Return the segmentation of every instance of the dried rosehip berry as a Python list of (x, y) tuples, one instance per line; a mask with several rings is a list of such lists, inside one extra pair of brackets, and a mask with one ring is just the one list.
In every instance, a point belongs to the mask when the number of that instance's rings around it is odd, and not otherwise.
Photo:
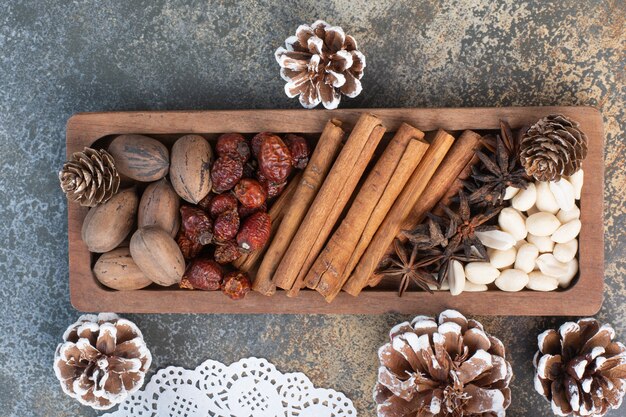
[(257, 175), (258, 180), (264, 188), (267, 194), (268, 199), (276, 197), (281, 194), (287, 185), (287, 181), (280, 184), (276, 184), (264, 177), (262, 173), (258, 170)]
[(195, 259), (186, 270), (179, 284), (179, 288), (192, 289), (197, 289), (211, 291), (215, 291), (220, 289), (223, 279), (223, 274), (222, 267), (215, 261), (207, 259)]
[(273, 134), (269, 132), (261, 132), (254, 136), (251, 140), (251, 144), (252, 152), (255, 157), (258, 157), (260, 150), (261, 144), (265, 139), (266, 138), (270, 136), (273, 136)]
[(209, 205), (211, 201), (215, 196), (215, 194), (211, 193), (209, 193), (209, 194), (199, 201), (197, 205), (203, 209), (203, 210), (207, 211), (209, 207)]
[(233, 210), (237, 210), (238, 202), (236, 197), (230, 193), (224, 193), (216, 195), (212, 198), (208, 204), (206, 209), (211, 217), (215, 219), (218, 216), (222, 213), (226, 211)]
[(221, 285), (222, 292), (232, 299), (237, 300), (243, 299), (246, 295), (251, 289), (251, 283), (249, 277), (244, 272), (240, 271), (234, 271), (226, 274), (223, 281)]
[(245, 253), (258, 250), (262, 248), (266, 244), (269, 239), (271, 231), (271, 218), (267, 213), (261, 212), (257, 212), (245, 219), (237, 236), (237, 242), (241, 250)]
[(244, 137), (237, 133), (227, 133), (218, 137), (216, 147), (217, 156), (227, 156), (239, 160), (244, 164), (250, 157), (250, 146)]
[(186, 237), (196, 244), (205, 245), (210, 243), (213, 237), (212, 228), (213, 230), (213, 224), (209, 216), (200, 208), (186, 205), (182, 205), (180, 209), (182, 219), (181, 221), (182, 229)]
[(190, 260), (194, 258), (199, 254), (203, 247), (203, 245), (192, 242), (181, 230), (177, 236), (177, 243), (182, 253), (185, 260)]
[(216, 242), (223, 242), (234, 239), (238, 232), (240, 224), (239, 216), (237, 210), (230, 210), (222, 213), (215, 219), (213, 230), (213, 237)]
[(240, 161), (227, 156), (221, 156), (215, 161), (211, 169), (212, 188), (214, 193), (218, 194), (232, 189), (242, 177), (243, 173), (243, 165)]
[(284, 137), (284, 141), (286, 145), (287, 145), (292, 157), (292, 163), (295, 168), (300, 169), (304, 169), (307, 165), (309, 160), (310, 152), (308, 145), (306, 141), (303, 137), (296, 135), (292, 134), (288, 134)]
[(244, 178), (234, 187), (233, 192), (238, 201), (244, 206), (248, 208), (257, 208), (264, 204), (267, 198), (267, 193), (263, 186), (257, 181), (253, 179)]
[(257, 157), (259, 164), (259, 169), (264, 176), (269, 180), (275, 183), (281, 183), (286, 181), (292, 169), (292, 156), (287, 146), (277, 135), (266, 135), (261, 142)]
[(266, 204), (264, 204), (258, 207), (254, 208), (248, 208), (240, 204), (238, 208), (238, 211), (240, 219), (244, 219), (255, 213), (260, 212), (267, 212), (267, 208)]
[(214, 253), (214, 257), (216, 261), (220, 264), (228, 264), (234, 261), (239, 258), (242, 254), (237, 244), (233, 239), (217, 246)]

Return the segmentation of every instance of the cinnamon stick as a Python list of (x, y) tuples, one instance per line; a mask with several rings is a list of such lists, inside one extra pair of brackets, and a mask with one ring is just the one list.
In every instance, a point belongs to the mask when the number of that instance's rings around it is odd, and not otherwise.
[(441, 215), (443, 210), (439, 210), (438, 205), (440, 203), (446, 206), (450, 204), (453, 198), (457, 195), (460, 190), (464, 188), (463, 182), (469, 178), (472, 172), (472, 168), (479, 160), (479, 159), (475, 154), (471, 159), (461, 171), (444, 196), (437, 202), (435, 207), (431, 210), (434, 214)]
[(274, 273), (300, 225), (339, 152), (345, 133), (341, 127), (342, 123), (334, 118), (327, 123), (313, 152), (306, 168), (297, 186), (290, 204), (263, 258), (256, 274), (256, 279), (253, 284), (253, 289), (265, 295), (272, 295), (276, 289), (276, 282), (280, 285), (285, 285), (280, 277), (275, 277)]
[[(402, 229), (412, 229), (423, 220), (426, 214), (434, 208), (437, 203), (447, 192), (463, 170), (475, 155), (475, 151), (481, 146), (480, 135), (470, 130), (466, 130), (460, 136), (428, 183), (428, 192), (415, 202), (409, 214), (402, 223)], [(406, 240), (402, 234), (399, 238)]]
[[(363, 114), (359, 119), (313, 202), (297, 232), (287, 250), (276, 271), (277, 280), (276, 285), (289, 290), (288, 296), (296, 296), (301, 288), (304, 277), (313, 263), (357, 185), (378, 144), (384, 133), (385, 129), (378, 118), (370, 114)], [(278, 277), (281, 281), (279, 285)]]
[[(317, 259), (316, 263), (309, 273), (309, 276), (314, 273), (320, 276), (316, 289), (329, 303), (337, 296), (345, 282), (349, 277), (361, 256), (365, 251), (375, 233), (426, 151), (429, 145), (423, 140), (411, 139), (407, 145), (397, 164), (395, 170), (389, 169), (386, 164), (381, 164), (385, 156), (383, 156), (359, 193), (347, 216)], [(387, 169), (390, 173), (387, 184), (378, 184), (373, 179), (378, 179)], [(414, 130), (401, 127), (394, 140), (400, 135), (411, 138), (406, 133)], [(372, 187), (371, 192), (367, 187), (369, 182)], [(380, 194), (378, 200), (373, 194)], [(388, 147), (385, 153), (392, 150)], [(358, 204), (361, 197), (363, 202)]]
[[(296, 189), (302, 177), (302, 173), (299, 173), (293, 177), (287, 186), (272, 205), (268, 213), (272, 221), (271, 228), (271, 232), (270, 236), (275, 236), (278, 229), (290, 204)], [(251, 273), (256, 269), (258, 262), (265, 253), (269, 245), (267, 245), (260, 250), (249, 253), (243, 255), (232, 263), (234, 267), (247, 273)], [(261, 285), (261, 283), (257, 283), (258, 277), (254, 279), (254, 284)]]
[[(395, 237), (400, 231), (405, 220), (410, 213), (412, 208), (421, 197), (428, 183), (448, 151), (454, 141), (454, 137), (443, 130), (439, 130), (425, 154), (400, 195), (395, 202), (387, 216), (375, 234), (373, 239), (358, 263), (353, 273), (344, 286), (344, 290), (356, 297), (366, 285), (376, 270), (387, 249), (392, 243)], [(428, 195), (432, 192), (429, 188)]]

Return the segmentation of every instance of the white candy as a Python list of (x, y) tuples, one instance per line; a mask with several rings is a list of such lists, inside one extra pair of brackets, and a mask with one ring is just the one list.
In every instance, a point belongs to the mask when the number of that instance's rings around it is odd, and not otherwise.
[(537, 247), (533, 244), (528, 243), (521, 246), (518, 250), (515, 262), (515, 269), (518, 269), (527, 273), (530, 273), (535, 267), (536, 261), (539, 255), (539, 251)]
[(495, 249), (502, 250), (506, 250), (511, 248), (516, 244), (516, 239), (510, 234), (506, 232), (499, 230), (490, 230), (492, 231), (475, 232), (475, 234), (483, 244), (484, 246)]
[(550, 189), (548, 182), (535, 182), (537, 192), (536, 205), (540, 211), (549, 213), (556, 214), (560, 208), (555, 198)]
[(573, 258), (573, 259), (566, 263), (567, 269), (566, 273), (558, 277), (557, 278), (559, 282), (559, 286), (562, 288), (567, 288), (571, 282), (578, 272), (579, 265), (577, 258)]
[(581, 195), (584, 179), (584, 173), (582, 169), (580, 169), (568, 178), (569, 182), (573, 185), (575, 192), (575, 197), (578, 201), (581, 197)]
[(570, 241), (574, 239), (579, 235), (582, 225), (580, 220), (576, 219), (569, 222), (561, 226), (552, 234), (551, 238), (554, 242), (559, 243), (565, 243)]
[(522, 290), (528, 283), (529, 279), (528, 274), (522, 271), (515, 269), (508, 269), (501, 272), (500, 276), (496, 279), (495, 284), (500, 290), (510, 292), (516, 292)]
[(537, 197), (537, 191), (536, 187), (534, 183), (529, 183), (526, 189), (520, 190), (513, 198), (511, 203), (514, 208), (520, 211), (527, 211), (535, 205)]
[(537, 247), (540, 253), (552, 252), (555, 244), (550, 237), (546, 236), (536, 236), (529, 233), (527, 237), (527, 242), (531, 243)]
[(529, 280), (528, 284), (525, 286), (529, 289), (536, 291), (552, 291), (558, 288), (559, 282), (556, 278), (548, 276), (544, 274), (539, 271), (533, 271), (528, 274)]
[(565, 263), (571, 261), (575, 257), (578, 250), (578, 239), (574, 239), (570, 241), (565, 243), (559, 243), (555, 245), (553, 252), (554, 257), (559, 261)]
[(536, 236), (549, 236), (553, 234), (561, 225), (561, 224), (554, 214), (549, 213), (545, 212), (540, 212), (534, 214), (530, 216), (526, 219), (526, 227), (529, 233)]
[(520, 190), (519, 188), (508, 186), (505, 190), (505, 194), (503, 199), (506, 201), (512, 199)]
[(463, 265), (459, 262), (453, 259), (448, 271), (448, 280), (450, 288), (450, 293), (454, 296), (458, 295), (462, 293), (464, 289), (466, 280)]
[[(500, 271), (487, 262), (471, 262), (465, 265), (465, 276), (467, 280), (475, 284), (489, 284), (493, 282), (500, 275)], [(466, 284), (467, 287), (467, 281)]]
[(580, 209), (576, 206), (575, 205), (573, 209), (568, 211), (560, 210), (556, 215), (558, 220), (563, 224), (567, 223), (573, 220), (579, 219), (580, 217)]
[(567, 274), (568, 268), (566, 264), (559, 261), (555, 258), (553, 254), (546, 253), (541, 255), (537, 258), (536, 263), (542, 273), (546, 274), (546, 275), (558, 278)]
[(487, 285), (483, 284), (475, 284), (468, 280), (465, 283), (464, 291), (467, 292), (480, 292), (487, 291), (488, 289)]
[(500, 229), (510, 234), (518, 241), (526, 238), (527, 232), (524, 216), (515, 209), (510, 207), (505, 207), (507, 208), (502, 209), (498, 217), (498, 222)]
[(575, 205), (575, 192), (574, 188), (570, 182), (563, 178), (556, 182), (553, 181), (549, 183), (549, 187), (555, 199), (561, 210), (571, 210)]
[(488, 249), (488, 254), (490, 263), (494, 268), (501, 269), (506, 268), (510, 266), (515, 262), (517, 250), (513, 247), (506, 250)]

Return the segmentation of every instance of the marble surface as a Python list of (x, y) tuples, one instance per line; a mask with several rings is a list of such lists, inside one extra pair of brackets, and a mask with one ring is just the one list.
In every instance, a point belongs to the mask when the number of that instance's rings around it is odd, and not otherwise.
[[(110, 0), (90, 1), (16, 0), (0, 4), (0, 301), (0, 416), (49, 416), (98, 415), (64, 395), (51, 370), (54, 350), (65, 328), (80, 314), (69, 304), (66, 204), (55, 175), (65, 159), (64, 128), (69, 115), (81, 111), (159, 109), (298, 108), (298, 102), (285, 97), (272, 52), (300, 24), (321, 18), (341, 26), (356, 37), (368, 61), (360, 97), (342, 102), (342, 107), (413, 107), (545, 105), (592, 105), (602, 109), (606, 133), (605, 232), (606, 301), (597, 318), (613, 323), (620, 339), (626, 341), (626, 205), (625, 89), (626, 3), (619, 1), (518, 2), (513, 0), (414, 1), (344, 1), (256, 2), (161, 0), (122, 2)], [(388, 328), (408, 316), (331, 316), (129, 315), (143, 331), (154, 356), (153, 370), (172, 364), (192, 368), (208, 357), (228, 363), (250, 355), (266, 357), (284, 372), (303, 371), (319, 386), (331, 386), (351, 396), (362, 417), (376, 415), (370, 393), (376, 377), (376, 349), (384, 342)], [(479, 317), (489, 331), (500, 337), (508, 347), (515, 373), (510, 416), (550, 415), (549, 406), (533, 391), (531, 362), (537, 334), (546, 327), (560, 325), (566, 318)], [(624, 416), (625, 408), (608, 415)]]

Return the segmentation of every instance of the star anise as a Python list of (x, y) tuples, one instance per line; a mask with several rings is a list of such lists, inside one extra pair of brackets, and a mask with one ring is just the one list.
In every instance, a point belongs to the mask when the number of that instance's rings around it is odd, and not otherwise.
[(397, 239), (394, 242), (395, 255), (387, 259), (387, 267), (378, 272), (381, 274), (390, 277), (401, 277), (398, 291), (398, 295), (401, 297), (407, 289), (411, 280), (421, 288), (431, 293), (433, 292), (429, 284), (439, 288), (440, 285), (430, 272), (424, 268), (438, 261), (438, 257), (434, 257), (428, 256), (418, 259), (418, 249), (417, 245), (411, 245), (410, 255), (409, 249)]
[(476, 151), (476, 155), (480, 160), (480, 167), (472, 166), (472, 180), (463, 182), (465, 187), (470, 193), (469, 199), (472, 204), (479, 205), (499, 205), (503, 203), (507, 187), (512, 187), (524, 189), (528, 186), (528, 180), (525, 170), (521, 165), (519, 158), (519, 140), (513, 136), (511, 129), (507, 122), (500, 120), (500, 135), (488, 135), (483, 138), (483, 143), (489, 151), (489, 155), (481, 151)]

